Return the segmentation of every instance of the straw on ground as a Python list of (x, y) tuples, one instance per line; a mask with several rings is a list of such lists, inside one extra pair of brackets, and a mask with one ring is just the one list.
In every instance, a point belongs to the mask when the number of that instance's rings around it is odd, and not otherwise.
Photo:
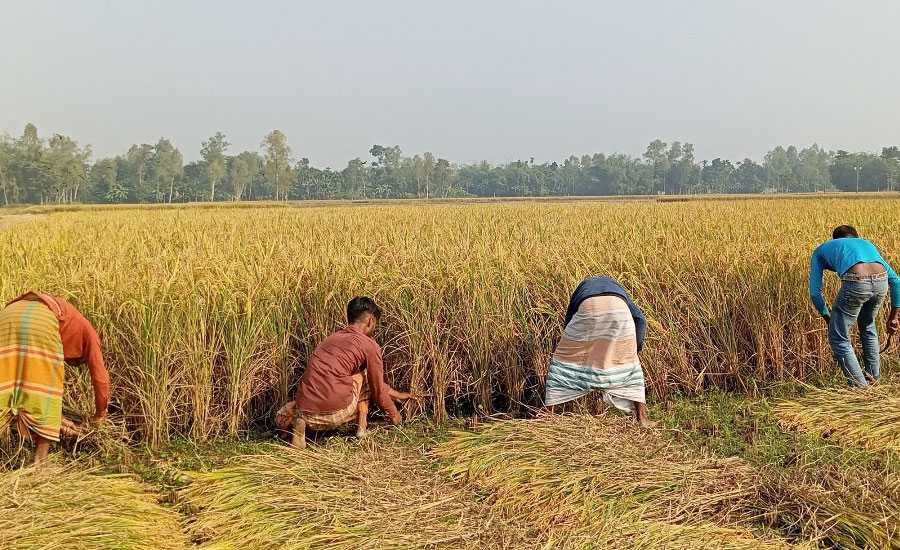
[(11, 550), (65, 549), (70, 550), (185, 550), (189, 542), (181, 529), (178, 514), (161, 506), (156, 496), (130, 476), (100, 476), (73, 466), (52, 466), (42, 470), (27, 468), (0, 474), (0, 548)]

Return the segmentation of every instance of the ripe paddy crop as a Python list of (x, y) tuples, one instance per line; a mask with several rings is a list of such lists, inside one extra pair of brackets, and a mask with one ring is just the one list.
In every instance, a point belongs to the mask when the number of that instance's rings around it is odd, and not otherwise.
[[(823, 325), (808, 302), (806, 284), (810, 251), (839, 223), (851, 223), (881, 248), (888, 260), (900, 265), (900, 238), (893, 228), (900, 201), (883, 198), (858, 200), (820, 198), (669, 203), (593, 203), (433, 205), (295, 208), (111, 209), (52, 213), (41, 219), (0, 229), (0, 299), (9, 299), (28, 289), (39, 289), (71, 299), (99, 329), (112, 376), (113, 411), (136, 437), (156, 446), (177, 433), (197, 440), (239, 432), (264, 421), (290, 394), (314, 345), (343, 323), (345, 303), (355, 294), (372, 295), (385, 309), (378, 338), (384, 346), (387, 371), (392, 384), (425, 396), (425, 411), (440, 421), (450, 411), (517, 411), (540, 403), (543, 380), (571, 290), (587, 275), (609, 274), (622, 282), (649, 317), (649, 338), (643, 356), (651, 398), (664, 399), (673, 391), (693, 392), (711, 386), (741, 390), (833, 370)], [(89, 394), (84, 373), (69, 368), (69, 408), (84, 410)]]
[(12, 550), (33, 550), (55, 548), (77, 550), (109, 550), (126, 548), (136, 550), (180, 550), (187, 548), (188, 540), (182, 529), (178, 514), (159, 505), (156, 496), (130, 476), (100, 476), (74, 466), (64, 467), (54, 466), (44, 470), (26, 468), (0, 474), (0, 548)]
[(812, 389), (805, 395), (796, 399), (782, 400), (775, 405), (775, 414), (784, 427), (835, 440), (843, 444), (858, 445), (871, 451), (891, 453), (896, 456), (900, 449), (900, 398), (895, 387), (875, 386), (864, 390), (854, 389), (829, 390), (825, 389)]

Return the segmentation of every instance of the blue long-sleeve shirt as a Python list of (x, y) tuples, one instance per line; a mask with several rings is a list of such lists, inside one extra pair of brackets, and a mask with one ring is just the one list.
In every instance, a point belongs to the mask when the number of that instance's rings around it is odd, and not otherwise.
[(853, 265), (863, 262), (877, 262), (882, 264), (887, 270), (892, 307), (900, 307), (900, 278), (897, 274), (884, 259), (874, 244), (865, 239), (847, 237), (827, 241), (817, 247), (813, 253), (811, 261), (809, 288), (810, 296), (818, 312), (823, 316), (829, 313), (828, 307), (822, 295), (822, 286), (823, 272), (826, 270), (835, 272), (840, 276), (844, 275)]
[(627, 304), (635, 323), (637, 345), (639, 351), (642, 349), (647, 330), (647, 321), (642, 311), (638, 308), (629, 295), (614, 279), (604, 276), (589, 277), (581, 282), (573, 293), (570, 299), (566, 314), (564, 326), (568, 325), (577, 312), (582, 302), (588, 298), (605, 294), (611, 294), (621, 297)]

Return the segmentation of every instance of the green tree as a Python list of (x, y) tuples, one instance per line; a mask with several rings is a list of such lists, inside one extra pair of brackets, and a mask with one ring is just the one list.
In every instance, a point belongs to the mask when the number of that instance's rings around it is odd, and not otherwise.
[(357, 198), (361, 196), (367, 184), (368, 176), (366, 166), (364, 161), (357, 157), (349, 161), (342, 174), (345, 185), (344, 193), (349, 198)]
[(249, 151), (244, 151), (230, 160), (228, 176), (232, 191), (232, 200), (237, 201), (242, 200), (245, 193), (250, 189), (254, 177), (259, 171), (259, 160), (257, 154)]
[[(90, 170), (90, 180), (92, 184), (92, 196), (93, 200), (102, 201), (107, 200), (111, 195), (109, 191), (117, 187), (118, 167), (118, 160), (115, 158), (97, 160)], [(113, 197), (118, 193), (112, 193)]]
[(43, 141), (39, 138), (36, 126), (30, 123), (25, 126), (22, 136), (15, 143), (16, 158), (15, 175), (19, 187), (23, 193), (25, 202), (37, 202), (41, 204), (45, 202), (50, 191), (49, 187), (48, 166), (46, 161)]
[(80, 189), (87, 179), (88, 169), (88, 159), (91, 153), (89, 148), (79, 148), (77, 142), (66, 136), (57, 134), (48, 140), (48, 146), (44, 154), (44, 158), (46, 169), (45, 176), (50, 189), (55, 196), (55, 203), (70, 203), (76, 200)]
[(160, 138), (154, 148), (150, 163), (151, 169), (155, 182), (154, 188), (157, 202), (160, 202), (167, 195), (166, 201), (171, 204), (175, 191), (175, 181), (184, 175), (183, 157), (179, 150), (173, 146), (169, 140)]
[[(135, 197), (138, 201), (144, 201), (153, 196), (153, 192), (147, 184), (147, 176), (150, 170), (150, 163), (153, 156), (153, 146), (149, 144), (135, 145), (130, 147), (125, 156), (125, 163), (124, 167), (133, 175), (133, 189)], [(127, 188), (127, 184), (123, 181), (119, 182), (123, 187)], [(121, 196), (121, 191), (114, 195)], [(121, 200), (127, 200), (128, 193), (126, 191), (126, 198)]]
[(889, 191), (900, 189), (900, 163), (900, 149), (896, 146), (882, 148), (881, 157), (885, 164), (885, 173), (887, 186)]
[(0, 136), (0, 186), (3, 192), (4, 204), (8, 205), (12, 202), (18, 202), (19, 197), (17, 180), (13, 173), (13, 162), (14, 154), (13, 145), (7, 140)]
[(287, 143), (286, 137), (280, 130), (274, 130), (266, 135), (262, 143), (265, 154), (265, 174), (275, 193), (275, 200), (287, 200), (293, 174), (291, 169), (292, 157), (292, 152)]
[(201, 154), (205, 164), (205, 173), (209, 187), (209, 201), (215, 201), (215, 195), (216, 187), (226, 174), (226, 164), (225, 153), (227, 149), (231, 144), (226, 140), (226, 136), (221, 132), (217, 132), (210, 139), (202, 143)]

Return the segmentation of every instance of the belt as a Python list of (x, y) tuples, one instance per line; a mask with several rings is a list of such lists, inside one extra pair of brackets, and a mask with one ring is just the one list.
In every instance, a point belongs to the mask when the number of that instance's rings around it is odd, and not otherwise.
[(847, 281), (875, 281), (884, 280), (888, 278), (887, 271), (879, 273), (871, 274), (859, 274), (851, 272), (845, 273), (841, 278), (842, 280)]

